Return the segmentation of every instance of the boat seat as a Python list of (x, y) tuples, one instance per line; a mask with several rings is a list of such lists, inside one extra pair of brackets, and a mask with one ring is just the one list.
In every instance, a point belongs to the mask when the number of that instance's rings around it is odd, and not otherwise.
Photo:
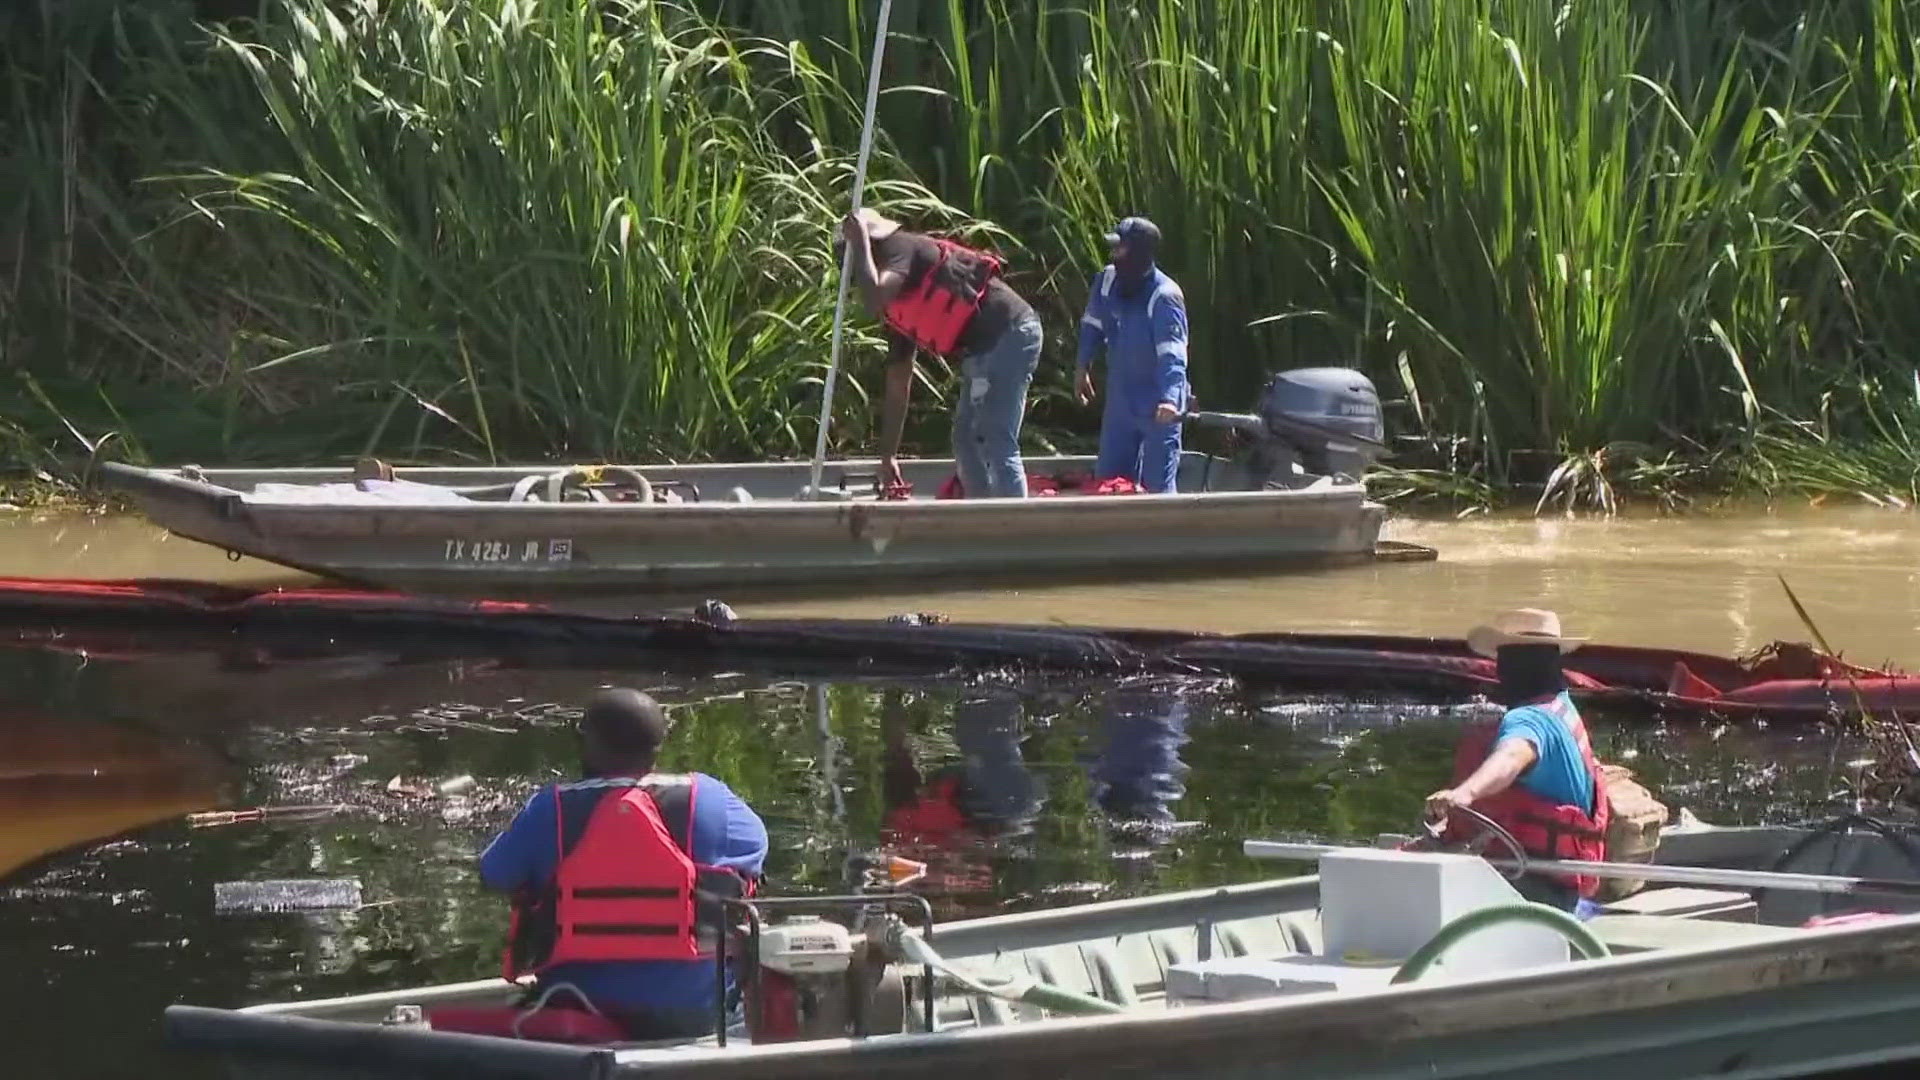
[(1035, 978), (1062, 989), (1098, 997), (1099, 990), (1087, 959), (1077, 944), (1062, 944), (1027, 950), (1025, 956), (1029, 970)]
[(976, 994), (972, 999), (975, 1022), (977, 1026), (1000, 1026), (1015, 1023), (1017, 1018), (1008, 1002), (990, 995)]
[(1109, 942), (1094, 942), (1079, 947), (1095, 975), (1098, 996), (1112, 1003), (1127, 1006), (1139, 1004), (1140, 1000), (1132, 980), (1125, 971), (1116, 948)]
[(1163, 969), (1174, 965), (1191, 961), (1194, 957), (1194, 933), (1189, 929), (1175, 930), (1158, 930), (1150, 932), (1149, 939)]
[(1318, 954), (1324, 952), (1324, 940), (1320, 918), (1316, 912), (1300, 912), (1278, 917), (1278, 921), (1287, 931), (1292, 943), (1293, 952), (1303, 954)]
[(1264, 916), (1220, 924), (1218, 928), (1226, 955), (1238, 957), (1275, 958), (1299, 952), (1290, 926), (1281, 917)]
[(1680, 886), (1649, 888), (1603, 906), (1603, 914), (1657, 915), (1673, 918), (1707, 919), (1749, 922), (1757, 922), (1757, 906), (1749, 893), (1744, 891)]
[(1784, 940), (1804, 935), (1803, 930), (1752, 923), (1633, 914), (1600, 914), (1587, 921), (1585, 925), (1612, 951), (1625, 953), (1721, 946)]
[(1164, 963), (1148, 935), (1143, 933), (1131, 933), (1114, 938), (1111, 943), (1125, 978), (1129, 980), (1135, 997), (1144, 1000), (1160, 993), (1164, 985)]

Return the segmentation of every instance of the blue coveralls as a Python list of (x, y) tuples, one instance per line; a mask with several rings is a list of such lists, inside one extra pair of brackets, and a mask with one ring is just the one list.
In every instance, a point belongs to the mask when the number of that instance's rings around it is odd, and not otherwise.
[(1108, 265), (1094, 277), (1080, 330), (1078, 364), (1084, 371), (1104, 345), (1107, 361), (1106, 393), (1096, 472), (1099, 479), (1124, 475), (1153, 493), (1174, 492), (1181, 445), (1181, 423), (1162, 425), (1153, 420), (1156, 406), (1164, 401), (1184, 412), (1188, 404), (1187, 357), (1188, 329), (1183, 292), (1172, 279), (1156, 267), (1140, 292), (1130, 298), (1121, 296), (1115, 266)]

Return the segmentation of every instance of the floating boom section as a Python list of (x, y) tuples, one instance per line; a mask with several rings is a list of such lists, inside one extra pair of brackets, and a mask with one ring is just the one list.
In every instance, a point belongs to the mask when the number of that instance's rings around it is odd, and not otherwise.
[[(1152, 630), (950, 623), (915, 615), (887, 620), (771, 620), (586, 614), (533, 602), (437, 598), (330, 588), (258, 592), (193, 582), (0, 579), (0, 624), (13, 645), (129, 656), (242, 645), (256, 658), (384, 650), (412, 660), (484, 657), (550, 666), (645, 660), (664, 667), (721, 665), (815, 671), (875, 670), (934, 674), (959, 670), (1007, 669), (1090, 674), (1160, 673), (1234, 677), (1252, 685), (1356, 694), (1407, 693), (1452, 700), (1483, 693), (1496, 683), (1494, 663), (1472, 654), (1460, 640), (1347, 634), (1197, 634)], [(1747, 658), (1615, 645), (1588, 645), (1566, 658), (1573, 695), (1585, 703), (1653, 707), (1665, 715), (1759, 716), (1811, 720), (1920, 707), (1920, 676), (1852, 665), (1802, 644), (1776, 643)]]

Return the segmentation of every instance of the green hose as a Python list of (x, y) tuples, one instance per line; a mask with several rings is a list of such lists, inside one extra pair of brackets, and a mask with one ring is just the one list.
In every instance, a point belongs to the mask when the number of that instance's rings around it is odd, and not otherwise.
[(959, 970), (937, 953), (918, 932), (895, 920), (883, 940), (894, 954), (910, 963), (926, 963), (969, 990), (1011, 1001), (1027, 1003), (1059, 1013), (1082, 1016), (1115, 1014), (1127, 1011), (1124, 1007), (1101, 998), (1069, 990), (1028, 977), (975, 975)]
[(1411, 982), (1419, 978), (1451, 947), (1463, 938), (1489, 926), (1505, 922), (1531, 922), (1557, 930), (1570, 942), (1582, 959), (1599, 959), (1611, 955), (1606, 946), (1583, 925), (1565, 912), (1543, 904), (1522, 902), (1477, 910), (1456, 918), (1445, 926), (1411, 955), (1390, 980), (1390, 985)]
[(1074, 1015), (1102, 1015), (1126, 1012), (1123, 1007), (1100, 998), (1082, 994), (1042, 982), (1035, 981), (1021, 996), (1022, 1001), (1059, 1013)]

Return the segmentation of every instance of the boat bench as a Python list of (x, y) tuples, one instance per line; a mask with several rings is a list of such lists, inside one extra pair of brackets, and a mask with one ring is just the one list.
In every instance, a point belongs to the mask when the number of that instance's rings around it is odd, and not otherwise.
[[(987, 957), (955, 957), (966, 968), (992, 974), (1025, 973), (1043, 982), (1127, 1006), (1164, 1001), (1167, 967), (1198, 960), (1195, 928), (1184, 926), (1123, 935), (1094, 942), (1058, 944)], [(1752, 898), (1744, 892), (1687, 887), (1649, 888), (1606, 907), (1587, 924), (1610, 948), (1624, 953), (1776, 940), (1801, 934), (1799, 930), (1756, 923)], [(1323, 944), (1318, 916), (1312, 911), (1267, 915), (1213, 924), (1213, 957), (1273, 958), (1321, 952)], [(938, 1028), (996, 1025), (1043, 1019), (1048, 1013), (1036, 1007), (960, 991), (948, 991), (935, 1002)]]
[[(1122, 935), (1093, 942), (1057, 944), (989, 957), (959, 957), (954, 960), (968, 970), (997, 975), (1024, 973), (1051, 985), (1129, 1006), (1164, 1000), (1167, 967), (1197, 960), (1196, 931), (1190, 926)], [(1263, 916), (1213, 924), (1213, 956), (1264, 958), (1315, 953), (1322, 947), (1318, 919), (1311, 911)], [(1013, 1004), (983, 994), (945, 993), (936, 1001), (936, 1024), (941, 1030), (1038, 1020), (1049, 1014), (1034, 1006)]]
[(1757, 942), (1768, 942), (1804, 936), (1805, 931), (1797, 928), (1742, 922), (1636, 914), (1600, 914), (1587, 921), (1586, 926), (1613, 952), (1626, 953), (1735, 945)]

